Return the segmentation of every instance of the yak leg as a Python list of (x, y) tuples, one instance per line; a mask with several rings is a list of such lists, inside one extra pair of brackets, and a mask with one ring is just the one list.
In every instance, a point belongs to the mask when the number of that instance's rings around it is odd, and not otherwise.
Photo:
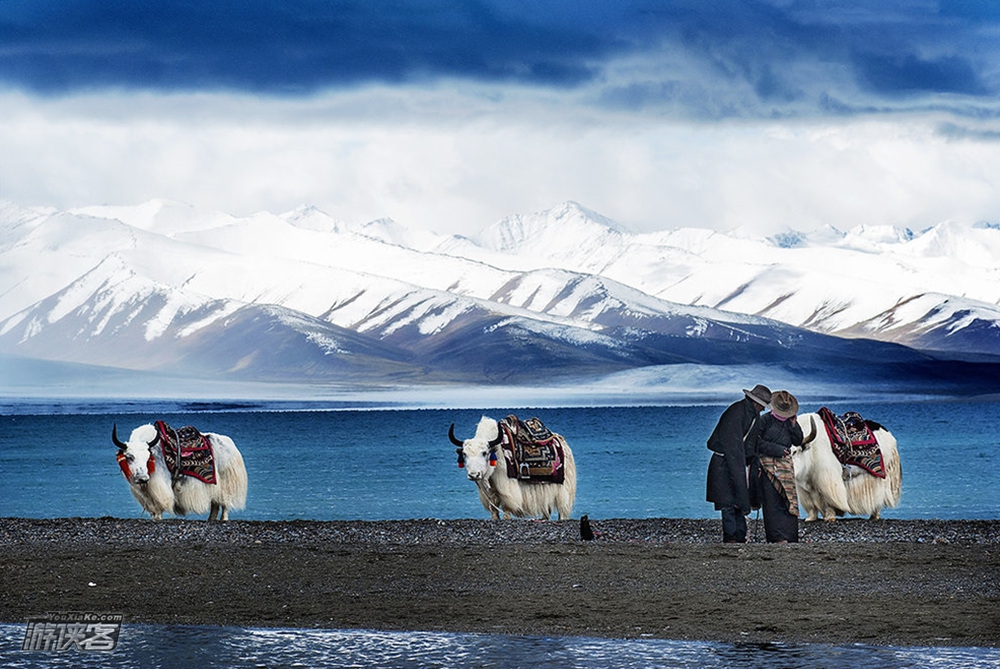
[(805, 486), (799, 485), (798, 490), (799, 501), (801, 506), (805, 509), (806, 513), (805, 522), (816, 522), (819, 518), (818, 513), (820, 506), (817, 497), (808, 489)]
[(805, 522), (815, 522), (819, 520), (820, 514), (825, 508), (825, 503), (821, 495), (815, 491), (805, 486), (799, 486), (799, 498), (800, 504), (806, 511)]
[[(484, 508), (490, 511), (492, 520), (499, 520), (501, 516), (500, 500), (499, 495), (494, 495), (488, 480), (477, 481), (477, 491), (481, 502)], [(507, 512), (505, 517), (510, 518), (509, 512)]]
[(228, 510), (228, 506), (215, 501), (212, 501), (210, 510), (209, 521), (215, 521), (217, 516), (219, 521), (229, 521)]
[(870, 520), (880, 520), (881, 516), (880, 515), (880, 509), (875, 509), (870, 516)]
[(823, 510), (823, 520), (826, 522), (832, 522), (836, 521), (837, 517), (836, 510), (832, 507), (827, 506)]

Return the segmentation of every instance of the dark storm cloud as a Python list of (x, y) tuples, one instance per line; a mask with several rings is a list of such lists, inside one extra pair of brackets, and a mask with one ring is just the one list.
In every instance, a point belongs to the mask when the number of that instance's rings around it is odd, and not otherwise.
[(890, 96), (906, 95), (911, 93), (925, 91), (982, 96), (989, 95), (989, 90), (968, 60), (957, 56), (950, 56), (929, 60), (920, 59), (913, 54), (889, 55), (859, 53), (854, 56), (860, 83), (868, 90)]
[(0, 75), (6, 82), (44, 93), (110, 86), (161, 89), (220, 88), (281, 93), (296, 93), (369, 81), (392, 82), (447, 76), (477, 78), (489, 81), (514, 80), (553, 85), (572, 85), (594, 76), (587, 59), (603, 55), (608, 41), (567, 28), (534, 26), (513, 18), (502, 18), (482, 3), (451, 1), (392, 2), (296, 0), (273, 2), (238, 0), (139, 2), (131, 0), (10, 0), (0, 3), (4, 47), (0, 53)]
[(947, 93), (991, 101), (997, 94), (999, 12), (986, 2), (870, 2), (866, 0), (830, 2), (739, 0), (603, 1), (427, 0), (372, 2), (365, 0), (238, 0), (138, 2), (134, 0), (1, 0), (0, 5), (0, 84), (46, 94), (109, 88), (169, 90), (230, 90), (290, 96), (367, 83), (432, 83), (446, 77), (491, 83), (518, 83), (568, 90), (594, 86), (602, 103), (629, 109), (665, 107), (718, 116), (823, 110), (829, 100), (842, 100), (846, 108), (878, 107), (883, 101), (913, 100)]

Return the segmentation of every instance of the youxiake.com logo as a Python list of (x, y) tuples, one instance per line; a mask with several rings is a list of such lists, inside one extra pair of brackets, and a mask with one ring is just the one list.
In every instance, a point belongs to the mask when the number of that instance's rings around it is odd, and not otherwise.
[(81, 651), (113, 651), (117, 646), (124, 614), (76, 612), (63, 612), (61, 613), (50, 613), (28, 619), (28, 624), (22, 646), (22, 651), (65, 651), (73, 649)]

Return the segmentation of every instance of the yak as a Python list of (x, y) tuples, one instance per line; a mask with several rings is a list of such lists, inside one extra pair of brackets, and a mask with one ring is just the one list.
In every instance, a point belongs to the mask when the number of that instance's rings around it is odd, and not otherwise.
[(867, 421), (881, 451), (885, 478), (880, 478), (855, 465), (843, 465), (834, 454), (830, 438), (818, 414), (804, 414), (799, 416), (800, 423), (811, 425), (801, 447), (791, 448), (799, 502), (805, 511), (807, 522), (818, 520), (820, 513), (825, 521), (835, 521), (838, 514), (868, 515), (873, 520), (880, 518), (881, 509), (898, 505), (901, 493), (902, 472), (896, 439), (888, 430), (876, 423)]
[(134, 496), (141, 506), (155, 520), (160, 520), (165, 512), (179, 516), (209, 513), (208, 520), (228, 520), (230, 511), (244, 508), (247, 494), (248, 478), (243, 458), (232, 439), (224, 435), (212, 433), (201, 434), (214, 459), (214, 468), (208, 481), (191, 474), (169, 469), (159, 427), (163, 423), (140, 425), (131, 434), (127, 442), (122, 442), (117, 435), (117, 426), (113, 425), (112, 440), (118, 450), (118, 462)]
[(549, 441), (561, 447), (562, 459), (555, 467), (559, 468), (559, 483), (548, 480), (531, 480), (529, 476), (511, 477), (507, 465), (514, 457), (512, 451), (502, 447), (504, 436), (500, 423), (496, 420), (483, 416), (473, 437), (464, 441), (455, 438), (453, 422), (449, 430), (449, 439), (456, 447), (459, 458), (459, 466), (464, 466), (468, 478), (476, 483), (481, 503), (494, 519), (517, 517), (539, 517), (548, 520), (555, 509), (561, 521), (569, 518), (575, 502), (577, 472), (572, 450), (561, 435), (550, 433)]

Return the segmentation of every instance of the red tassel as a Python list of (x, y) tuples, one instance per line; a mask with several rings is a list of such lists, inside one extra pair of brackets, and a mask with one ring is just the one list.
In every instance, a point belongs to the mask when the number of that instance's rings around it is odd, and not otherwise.
[(131, 480), (131, 473), (126, 456), (123, 452), (119, 452), (116, 457), (123, 474), (127, 480)]
[(491, 452), (490, 455), (489, 462), (491, 467), (495, 467), (497, 464), (497, 456), (496, 452)]
[(147, 462), (147, 470), (149, 475), (152, 475), (155, 471), (155, 460), (152, 454), (151, 454)]
[(460, 452), (458, 455), (458, 466), (460, 469), (464, 468), (464, 454)]

